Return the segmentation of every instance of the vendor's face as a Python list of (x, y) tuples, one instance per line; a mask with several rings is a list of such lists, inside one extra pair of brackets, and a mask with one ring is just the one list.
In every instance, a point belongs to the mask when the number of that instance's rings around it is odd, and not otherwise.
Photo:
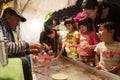
[(9, 14), (5, 17), (7, 17), (6, 22), (10, 30), (15, 30), (17, 25), (19, 24), (20, 20), (20, 18), (18, 16), (14, 15), (9, 15)]
[(95, 20), (95, 19), (97, 15), (97, 6), (94, 10), (90, 9), (83, 9), (83, 11), (87, 14), (85, 15), (93, 20)]

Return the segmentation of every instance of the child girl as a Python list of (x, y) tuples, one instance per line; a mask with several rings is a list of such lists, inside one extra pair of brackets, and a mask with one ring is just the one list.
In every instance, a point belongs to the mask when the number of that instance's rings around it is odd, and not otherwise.
[(75, 24), (72, 18), (69, 18), (65, 20), (64, 25), (65, 25), (67, 30), (68, 30), (68, 32), (66, 36), (66, 40), (64, 44), (65, 46), (65, 52), (67, 53), (67, 57), (72, 58), (70, 59), (76, 60), (77, 58), (77, 51), (75, 46), (73, 45), (76, 45), (78, 43), (79, 39), (79, 34), (77, 30), (76, 31), (77, 27), (76, 28)]
[(64, 41), (65, 37), (63, 36), (62, 35), (59, 30), (58, 32), (56, 29), (50, 28), (46, 28), (45, 33), (47, 36), (48, 37), (52, 39), (53, 39), (53, 43), (52, 44), (54, 45), (50, 46), (53, 48), (53, 53), (56, 53), (54, 54), (55, 58), (54, 57), (55, 60), (59, 59), (59, 58), (64, 50), (64, 45), (62, 44)]
[(94, 30), (93, 31), (92, 23), (93, 25), (92, 19), (88, 18), (89, 17), (84, 17), (83, 19), (82, 17), (78, 23), (78, 27), (80, 34), (80, 40), (79, 45), (77, 49), (79, 56), (78, 60), (79, 60), (89, 65), (93, 66), (94, 64), (94, 49), (96, 45), (97, 45), (99, 41), (98, 42), (98, 38)]
[(97, 69), (101, 69), (107, 71), (114, 72), (112, 73), (117, 73), (118, 71), (119, 69), (120, 71), (120, 42), (118, 42), (117, 35), (118, 37), (118, 33), (119, 31), (117, 27), (118, 27), (118, 26), (112, 22), (104, 22), (103, 24), (102, 22), (99, 26), (99, 28), (98, 32), (99, 30), (99, 35), (103, 42), (100, 42), (96, 47), (94, 51), (96, 52), (96, 67)]

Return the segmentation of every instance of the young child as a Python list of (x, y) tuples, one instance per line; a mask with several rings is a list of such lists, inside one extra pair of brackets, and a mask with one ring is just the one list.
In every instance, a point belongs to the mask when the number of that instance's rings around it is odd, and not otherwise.
[(54, 39), (50, 38), (46, 35), (45, 30), (49, 28), (58, 30), (57, 27), (59, 24), (59, 19), (55, 17), (54, 19), (49, 19), (45, 22), (44, 23), (44, 30), (40, 33), (40, 37), (39, 42), (46, 48), (44, 49), (46, 53), (47, 52), (50, 50), (53, 50), (53, 47)]
[(64, 41), (65, 37), (63, 36), (61, 35), (63, 34), (59, 33), (61, 32), (54, 29), (49, 29), (48, 27), (45, 31), (45, 32), (47, 36), (48, 37), (52, 39), (53, 39), (53, 45), (50, 47), (54, 48), (52, 49), (55, 57), (55, 60), (59, 59), (59, 58), (64, 50), (64, 45), (62, 44), (65, 40)]
[(99, 28), (98, 32), (99, 30), (99, 35), (103, 42), (100, 42), (96, 47), (94, 51), (96, 52), (96, 68), (99, 69), (100, 69), (111, 72), (115, 73), (119, 72), (117, 71), (120, 70), (120, 41), (119, 43), (117, 38), (119, 31), (117, 27), (118, 27), (117, 25), (112, 22), (103, 22), (105, 23), (101, 23), (99, 26)]
[(65, 52), (67, 53), (67, 57), (72, 58), (70, 59), (76, 60), (77, 58), (77, 50), (75, 46), (74, 45), (78, 44), (79, 38), (79, 34), (77, 30), (77, 27), (76, 27), (74, 22), (72, 18), (69, 18), (65, 20), (64, 25), (65, 25), (67, 30), (68, 30), (68, 32), (66, 36), (66, 40), (64, 44), (65, 46)]
[(79, 60), (89, 65), (93, 66), (94, 64), (94, 49), (96, 45), (97, 45), (99, 41), (98, 42), (98, 38), (94, 30), (93, 29), (92, 23), (93, 25), (92, 19), (88, 18), (89, 17), (84, 17), (83, 19), (82, 17), (78, 23), (78, 27), (80, 34), (80, 40), (79, 45), (77, 49), (79, 56), (78, 60)]

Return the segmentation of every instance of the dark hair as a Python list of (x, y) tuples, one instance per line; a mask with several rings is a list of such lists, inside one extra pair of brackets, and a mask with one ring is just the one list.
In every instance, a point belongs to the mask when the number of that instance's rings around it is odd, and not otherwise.
[(56, 54), (58, 47), (58, 41), (59, 35), (58, 35), (56, 30), (48, 28), (46, 28), (45, 33), (47, 36), (53, 33), (54, 30), (55, 32), (55, 36), (53, 40), (53, 50)]
[(83, 0), (82, 7), (84, 9), (90, 9), (94, 10), (96, 6), (99, 6), (99, 2), (98, 4), (97, 0)]
[(51, 29), (57, 25), (54, 25), (52, 20), (50, 18), (48, 21), (44, 22), (44, 29), (46, 30)]
[(80, 29), (80, 25), (86, 25), (86, 26), (88, 30), (89, 31), (93, 31), (93, 27), (92, 26), (93, 22), (91, 18), (87, 17), (84, 17), (80, 19), (78, 23), (78, 29)]
[(73, 29), (76, 30), (78, 28), (75, 26), (75, 22), (74, 22), (73, 18), (68, 18), (66, 19), (65, 19), (64, 23), (65, 27), (67, 24), (72, 24)]
[[(83, 0), (82, 7), (84, 9), (94, 10), (96, 7), (98, 8), (97, 13), (97, 15), (95, 19), (95, 23), (94, 24), (96, 25), (100, 22), (102, 14), (102, 8), (103, 10), (102, 5), (99, 4), (97, 0)], [(96, 30), (98, 30), (98, 29), (95, 25)]]
[(49, 27), (49, 28), (53, 27), (53, 19), (50, 19), (44, 22), (44, 27)]
[[(61, 24), (59, 22), (59, 20), (56, 16), (55, 18), (51, 18), (45, 22), (44, 22), (43, 26), (44, 24), (44, 28), (46, 31), (46, 28), (52, 29), (59, 30), (57, 26), (57, 25)], [(55, 21), (55, 23), (52, 22)]]
[(69, 18), (69, 16), (63, 16), (61, 19), (61, 21), (65, 21), (65, 19)]
[(49, 35), (53, 33), (53, 29), (51, 29), (47, 27), (45, 29), (45, 34), (48, 35)]
[(120, 30), (119, 32), (120, 28), (117, 24), (116, 24), (113, 22), (105, 22), (101, 23), (98, 25), (99, 29), (102, 25), (105, 29), (110, 30), (114, 30), (115, 31), (113, 37), (114, 40), (116, 41), (120, 41), (118, 38), (118, 35), (120, 38)]
[(60, 22), (59, 18), (56, 17), (52, 19), (55, 21), (56, 25), (59, 25), (60, 23)]

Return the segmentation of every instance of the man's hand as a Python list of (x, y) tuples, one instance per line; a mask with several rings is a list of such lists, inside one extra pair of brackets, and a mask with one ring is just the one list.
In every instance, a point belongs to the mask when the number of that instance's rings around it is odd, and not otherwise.
[[(29, 43), (30, 51), (33, 52), (34, 52), (34, 51), (39, 53), (42, 51), (42, 47), (40, 43), (29, 42), (31, 43)], [(32, 50), (33, 50), (33, 51), (32, 51)]]
[(33, 62), (39, 61), (37, 60), (39, 59), (38, 55), (34, 54), (32, 54), (32, 58)]

